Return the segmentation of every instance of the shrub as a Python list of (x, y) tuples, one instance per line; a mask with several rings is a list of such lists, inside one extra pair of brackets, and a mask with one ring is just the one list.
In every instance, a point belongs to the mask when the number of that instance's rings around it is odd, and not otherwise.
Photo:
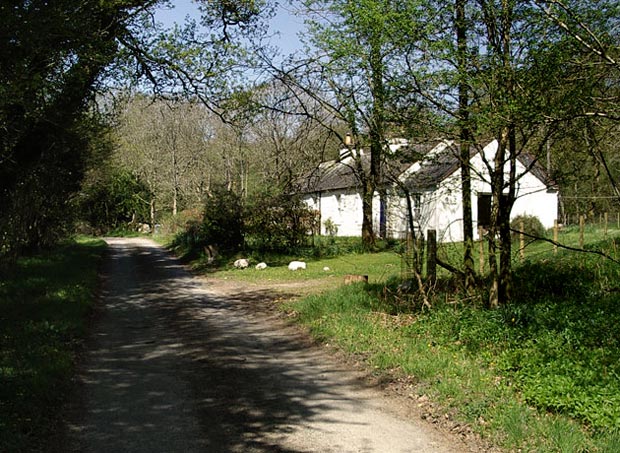
[(151, 194), (145, 183), (128, 171), (121, 170), (114, 171), (103, 178), (84, 188), (78, 203), (78, 207), (81, 213), (82, 219), (87, 222), (97, 232), (108, 232), (114, 230), (124, 230), (136, 223), (145, 223), (149, 221), (149, 206), (146, 200), (150, 200)]
[(236, 194), (224, 188), (218, 188), (212, 192), (212, 194), (206, 201), (202, 223), (198, 229), (193, 232), (201, 246), (212, 245), (217, 245), (221, 251), (231, 251), (239, 249), (243, 243), (243, 228), (242, 205), (240, 197)]
[(324, 225), (325, 231), (328, 236), (336, 236), (338, 231), (338, 227), (333, 221), (330, 217), (324, 221)]
[(520, 215), (511, 220), (510, 226), (512, 231), (513, 240), (517, 240), (519, 237), (519, 232), (522, 231), (527, 235), (536, 238), (544, 238), (546, 234), (546, 230), (538, 218), (534, 216), (524, 215)]
[(317, 215), (300, 200), (294, 197), (283, 195), (274, 196), (262, 194), (255, 197), (246, 209), (246, 232), (248, 241), (252, 247), (262, 251), (289, 251), (305, 244), (308, 235), (314, 232), (318, 227)]
[(236, 194), (223, 188), (215, 188), (205, 203), (204, 212), (200, 220), (189, 214), (183, 232), (177, 234), (171, 244), (185, 259), (194, 259), (198, 257), (206, 246), (216, 246), (222, 253), (229, 253), (237, 250), (243, 245), (243, 224), (241, 200)]

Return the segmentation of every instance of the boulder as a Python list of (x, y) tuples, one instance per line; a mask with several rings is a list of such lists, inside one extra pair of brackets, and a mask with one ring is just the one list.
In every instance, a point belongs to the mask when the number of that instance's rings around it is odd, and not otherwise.
[(303, 269), (304, 271), (306, 268), (306, 263), (302, 261), (291, 261), (288, 266), (288, 269), (292, 271), (295, 271)]
[(249, 264), (249, 260), (247, 259), (237, 259), (233, 264), (234, 267), (238, 269), (244, 269), (248, 268)]
[(267, 268), (268, 267), (266, 263), (262, 262), (260, 263), (258, 263), (255, 267), (255, 269), (259, 270), (263, 270)]

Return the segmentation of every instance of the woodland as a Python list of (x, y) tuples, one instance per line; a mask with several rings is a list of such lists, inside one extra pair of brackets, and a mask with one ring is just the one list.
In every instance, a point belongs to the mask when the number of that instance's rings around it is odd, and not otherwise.
[[(194, 0), (200, 15), (168, 29), (156, 21), (156, 11), (174, 6), (170, 0), (7, 0), (0, 3), (0, 441), (1, 451), (49, 451), (89, 331), (105, 243), (91, 236), (154, 233), (199, 270), (242, 282), (308, 280), (317, 288), (328, 281), (332, 289), (278, 305), (318, 339), (347, 352), (401, 390), (430, 423), (446, 425), (456, 435), (473, 435), (509, 451), (620, 452), (620, 334), (618, 237), (620, 230), (620, 2), (601, 0)], [(441, 245), (442, 259), (448, 263), (432, 282), (417, 270), (410, 280), (386, 275), (406, 259), (403, 243), (387, 244), (373, 228), (373, 194), (380, 192), (392, 159), (415, 159), (421, 156), (387, 153), (388, 140), (396, 138), (423, 145), (450, 138), (459, 150), (464, 243)], [(337, 157), (342, 146), (365, 150), (368, 161), (353, 161), (364, 205), (362, 234), (360, 238), (320, 237), (314, 215), (294, 196), (296, 181), (320, 163)], [(515, 163), (525, 154), (549, 173), (560, 191), (560, 240), (528, 218), (524, 228), (509, 221), (519, 181)], [(492, 189), (489, 231), (482, 241), (474, 241), (469, 156), (494, 138), (505, 151), (486, 163)], [(299, 20), (301, 47), (287, 55), (273, 44), (272, 18), (285, 8)], [(270, 262), (267, 269), (232, 270), (232, 261), (243, 256)], [(370, 275), (369, 283), (343, 286), (340, 279), (361, 270)], [(302, 257), (310, 261), (306, 271), (293, 273), (282, 262)]]
[[(605, 212), (617, 212), (620, 205), (618, 137), (620, 58), (618, 44), (620, 5), (612, 1), (534, 0), (456, 0), (448, 3), (429, 0), (317, 0), (291, 1), (286, 6), (303, 20), (302, 48), (287, 56), (270, 44), (269, 21), (279, 6), (269, 0), (197, 1), (201, 18), (167, 29), (153, 19), (156, 8), (172, 6), (161, 0), (87, 0), (83, 2), (33, 0), (2, 3), (0, 58), (0, 258), (5, 265), (18, 257), (52, 245), (78, 231), (97, 233), (134, 229), (146, 223), (151, 231), (165, 226), (175, 233), (185, 228), (201, 248), (214, 240), (223, 249), (240, 248), (253, 233), (274, 222), (259, 215), (284, 209), (297, 220), (305, 215), (290, 195), (293, 182), (324, 159), (332, 158), (347, 138), (370, 153), (370, 165), (357, 167), (364, 202), (363, 247), (373, 249), (378, 233), (372, 229), (372, 196), (380, 188), (388, 139), (401, 136), (417, 144), (446, 137), (457, 141), (461, 154), (464, 232), (463, 255), (455, 272), (467, 290), (484, 282), (474, 266), (469, 153), (492, 138), (508, 152), (487, 163), (491, 176), (493, 206), (488, 237), (489, 275), (484, 278), (491, 308), (511, 300), (513, 252), (509, 220), (516, 184), (515, 166), (518, 156), (526, 151), (544, 165), (561, 188), (563, 223), (576, 213), (595, 218)], [(303, 239), (282, 235), (284, 248)]]

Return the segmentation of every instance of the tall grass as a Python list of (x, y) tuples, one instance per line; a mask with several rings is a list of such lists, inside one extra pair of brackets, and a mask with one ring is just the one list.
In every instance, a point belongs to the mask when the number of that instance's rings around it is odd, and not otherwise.
[(12, 267), (3, 269), (0, 279), (0, 451), (12, 452), (45, 450), (45, 440), (52, 434), (58, 410), (65, 397), (72, 377), (75, 353), (80, 339), (85, 334), (87, 314), (90, 309), (97, 283), (97, 267), (105, 245), (101, 240), (82, 240), (77, 242), (68, 243), (58, 249), (35, 256), (19, 259)]

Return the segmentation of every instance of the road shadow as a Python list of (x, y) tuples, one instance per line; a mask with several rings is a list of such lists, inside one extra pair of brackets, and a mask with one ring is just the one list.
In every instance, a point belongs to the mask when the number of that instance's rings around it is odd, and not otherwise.
[[(363, 380), (325, 358), (324, 353), (302, 338), (296, 338), (286, 326), (248, 306), (283, 296), (266, 290), (241, 292), (225, 297), (212, 294), (163, 249), (155, 246), (111, 241), (102, 278), (101, 299), (86, 357), (80, 371), (78, 392), (81, 402), (73, 405), (69, 419), (68, 451), (154, 451), (263, 452), (294, 452), (317, 451), (289, 442), (290, 435), (318, 422), (328, 430), (331, 423), (348, 423), (334, 417), (332, 409), (345, 406), (353, 412), (362, 410), (366, 400), (344, 396), (343, 387), (364, 387)], [(346, 445), (334, 445), (334, 451), (345, 451)]]

